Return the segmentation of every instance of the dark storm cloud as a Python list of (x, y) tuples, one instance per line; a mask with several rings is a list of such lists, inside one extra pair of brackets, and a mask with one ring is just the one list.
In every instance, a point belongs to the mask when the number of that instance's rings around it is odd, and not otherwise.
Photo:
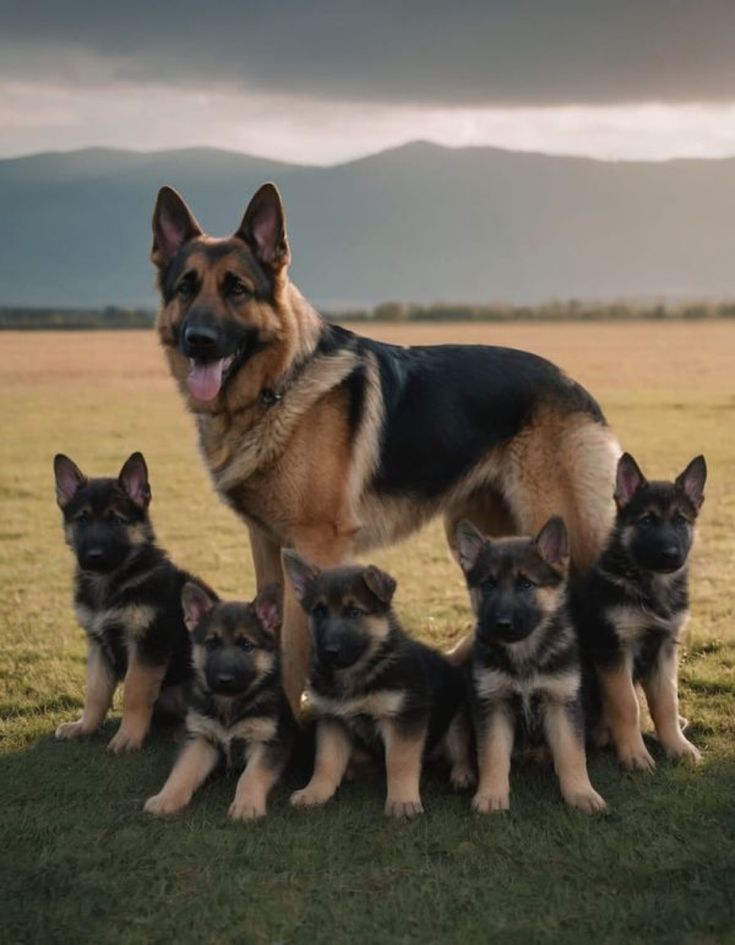
[(184, 0), (156, 3), (133, 0), (112, 4), (89, 0), (0, 3), (0, 58), (5, 58), (4, 71), (26, 79), (53, 78), (60, 82), (156, 81), (193, 85), (226, 82), (254, 92), (299, 92), (320, 98), (393, 103), (405, 102), (453, 105), (543, 105), (655, 101), (682, 102), (735, 99), (735, 58), (731, 50), (735, 28), (735, 3), (728, 0), (525, 0), (439, 3), (434, 0), (375, 0), (247, 2), (232, 0)]

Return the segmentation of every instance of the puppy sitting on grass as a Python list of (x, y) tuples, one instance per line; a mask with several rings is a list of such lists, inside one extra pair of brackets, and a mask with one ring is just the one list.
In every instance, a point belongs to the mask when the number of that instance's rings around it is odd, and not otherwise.
[(141, 453), (132, 453), (116, 478), (87, 478), (70, 458), (58, 453), (54, 461), (57, 501), (63, 513), (65, 539), (77, 558), (74, 586), (75, 612), (88, 637), (87, 683), (82, 718), (60, 725), (55, 732), (58, 739), (71, 739), (95, 733), (106, 718), (118, 682), (124, 679), (122, 724), (108, 746), (114, 752), (140, 748), (150, 727), (154, 705), (184, 715), (184, 687), (191, 677), (191, 646), (181, 607), (181, 593), (185, 582), (198, 580), (175, 566), (156, 544), (148, 510), (152, 496), (145, 462)]
[(292, 795), (291, 803), (297, 806), (321, 806), (333, 796), (343, 779), (354, 744), (380, 757), (384, 752), (387, 772), (386, 815), (407, 818), (421, 813), (420, 780), (423, 756), (435, 749), (443, 751), (451, 766), (451, 782), (457, 787), (465, 787), (474, 779), (469, 764), (468, 734), (464, 716), (465, 688), (462, 673), (437, 652), (404, 634), (390, 606), (397, 585), (394, 579), (374, 566), (354, 566), (321, 571), (291, 550), (282, 551), (283, 568), (309, 620), (312, 652), (306, 695), (317, 719), (315, 768), (308, 786)]
[(573, 587), (573, 613), (584, 657), (593, 664), (598, 679), (602, 713), (597, 734), (601, 744), (611, 738), (620, 763), (628, 769), (652, 770), (655, 764), (642, 739), (636, 683), (642, 684), (660, 744), (669, 758), (699, 761), (700, 751), (683, 735), (678, 710), (678, 645), (689, 615), (687, 561), (697, 518), (704, 499), (706, 465), (703, 456), (696, 456), (674, 482), (647, 481), (632, 456), (624, 454), (618, 462), (615, 493), (617, 517), (607, 545), (594, 568)]
[(552, 517), (535, 539), (516, 537), (490, 541), (467, 522), (459, 523), (456, 534), (458, 558), (465, 574), (477, 622), (471, 666), (473, 715), (477, 742), (479, 785), (471, 806), (482, 814), (509, 809), (509, 776), (512, 753), (517, 736), (522, 736), (526, 747), (546, 743), (550, 749), (565, 802), (587, 813), (605, 810), (606, 804), (590, 783), (586, 765), (584, 721), (581, 692), (582, 679), (577, 641), (567, 606), (568, 538), (563, 520)]
[(243, 768), (228, 815), (235, 820), (256, 819), (265, 816), (267, 795), (279, 778), (288, 760), (296, 733), (296, 725), (281, 687), (278, 648), (278, 634), (282, 618), (281, 589), (279, 585), (269, 585), (249, 604), (232, 602), (219, 603), (194, 583), (183, 588), (182, 602), (187, 626), (192, 634), (195, 677), (186, 722), (187, 740), (163, 788), (146, 802), (145, 810), (154, 815), (174, 814), (187, 806), (193, 794), (222, 758), (228, 767)]

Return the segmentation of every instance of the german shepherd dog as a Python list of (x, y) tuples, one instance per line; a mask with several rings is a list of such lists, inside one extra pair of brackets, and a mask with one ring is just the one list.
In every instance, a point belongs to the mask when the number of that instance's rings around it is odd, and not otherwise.
[(181, 607), (181, 589), (187, 581), (197, 580), (174, 565), (156, 544), (148, 509), (152, 496), (145, 462), (141, 453), (132, 453), (116, 478), (87, 478), (71, 459), (59, 453), (54, 460), (57, 502), (63, 513), (65, 539), (76, 555), (74, 598), (76, 615), (88, 638), (87, 683), (82, 718), (58, 726), (55, 737), (68, 740), (96, 732), (106, 718), (118, 682), (124, 679), (123, 712), (120, 728), (107, 746), (114, 752), (140, 748), (150, 727), (154, 705), (183, 715), (184, 686), (191, 677), (191, 646)]
[(219, 603), (197, 584), (187, 583), (183, 590), (182, 602), (187, 626), (192, 635), (195, 674), (186, 721), (187, 740), (163, 788), (146, 802), (145, 811), (156, 815), (173, 814), (187, 806), (193, 794), (222, 758), (229, 768), (243, 768), (229, 812), (230, 817), (237, 820), (256, 819), (265, 816), (267, 797), (288, 762), (297, 728), (281, 685), (277, 639), (281, 623), (281, 587), (269, 584), (250, 604), (233, 602)]
[(290, 798), (295, 806), (324, 805), (336, 792), (345, 773), (354, 745), (386, 760), (387, 777), (386, 815), (411, 817), (423, 811), (419, 788), (423, 757), (435, 751), (443, 753), (451, 766), (451, 780), (455, 787), (466, 787), (474, 778), (470, 767), (468, 733), (464, 711), (465, 689), (462, 671), (434, 650), (410, 638), (401, 628), (391, 606), (397, 582), (374, 566), (320, 570), (290, 549), (283, 552), (283, 568), (308, 618), (312, 642), (311, 662), (305, 696), (317, 719), (315, 766), (310, 783)]
[(590, 783), (586, 764), (581, 665), (576, 635), (568, 609), (568, 538), (563, 520), (554, 516), (534, 539), (516, 537), (493, 540), (484, 538), (469, 522), (460, 522), (457, 532), (458, 557), (466, 577), (477, 622), (471, 668), (473, 713), (478, 754), (479, 784), (471, 806), (481, 813), (509, 809), (509, 776), (512, 752), (517, 740), (527, 747), (546, 744), (550, 748), (564, 801), (570, 805), (588, 813), (605, 810), (606, 804)]
[[(258, 587), (283, 580), (279, 551), (288, 546), (327, 568), (349, 563), (355, 553), (395, 542), (442, 512), (451, 545), (458, 520), (468, 517), (490, 534), (535, 533), (552, 514), (562, 514), (570, 529), (572, 563), (582, 570), (597, 557), (612, 522), (614, 467), (620, 451), (596, 401), (554, 365), (532, 354), (506, 348), (456, 345), (408, 348), (379, 343), (328, 323), (311, 307), (288, 278), (289, 249), (283, 204), (274, 185), (265, 183), (253, 197), (234, 236), (222, 240), (207, 237), (180, 196), (168, 186), (160, 190), (154, 211), (152, 251), (162, 302), (156, 327), (171, 370), (188, 409), (196, 416), (201, 453), (220, 495), (248, 525)], [(309, 642), (304, 617), (291, 591), (286, 592), (283, 636), (284, 684), (292, 706), (297, 709), (308, 665)]]
[(701, 753), (683, 736), (678, 711), (678, 645), (689, 615), (687, 558), (693, 541), (696, 520), (704, 499), (706, 464), (701, 455), (692, 460), (674, 482), (647, 481), (633, 457), (626, 453), (619, 459), (614, 496), (618, 514), (609, 540), (596, 566), (574, 583), (573, 612), (585, 658), (595, 666), (603, 712), (597, 738), (603, 744), (611, 738), (620, 763), (628, 769), (653, 770), (654, 760), (646, 749), (641, 733), (636, 683), (642, 684), (660, 744), (669, 758), (699, 761)]

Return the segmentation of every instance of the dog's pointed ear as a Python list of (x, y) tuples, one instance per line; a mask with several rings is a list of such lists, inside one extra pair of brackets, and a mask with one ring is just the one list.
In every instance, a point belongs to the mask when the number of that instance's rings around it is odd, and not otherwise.
[(676, 486), (682, 489), (697, 509), (701, 509), (704, 499), (704, 488), (707, 476), (707, 469), (704, 455), (699, 455), (690, 462), (686, 468), (675, 480)]
[(148, 477), (147, 467), (143, 455), (139, 452), (134, 452), (125, 462), (119, 474), (118, 480), (120, 485), (132, 501), (144, 509), (149, 505), (152, 495)]
[(635, 460), (629, 453), (623, 453), (618, 462), (614, 497), (618, 510), (624, 509), (629, 503), (635, 494), (645, 485), (647, 481)]
[(254, 602), (254, 609), (263, 629), (276, 639), (279, 638), (282, 623), (283, 607), (283, 593), (281, 584), (273, 582), (264, 587), (257, 595)]
[(244, 240), (259, 262), (274, 272), (281, 270), (290, 263), (290, 253), (286, 229), (286, 212), (279, 191), (273, 183), (265, 183), (257, 191), (248, 205), (235, 237)]
[(294, 549), (283, 549), (281, 553), (281, 559), (284, 572), (290, 582), (297, 599), (301, 602), (308, 592), (310, 585), (319, 575), (319, 569), (301, 556)]
[(79, 487), (87, 482), (87, 478), (70, 458), (63, 454), (57, 454), (54, 458), (54, 468), (57, 502), (60, 508), (64, 509), (75, 495)]
[(467, 520), (463, 520), (458, 523), (455, 530), (456, 557), (465, 575), (469, 574), (476, 564), (482, 551), (490, 542)]
[(217, 602), (203, 587), (193, 582), (188, 582), (183, 586), (181, 601), (185, 625), (190, 633), (195, 631), (205, 613), (215, 606)]
[(152, 222), (153, 232), (153, 242), (150, 257), (154, 265), (161, 269), (167, 266), (185, 243), (203, 233), (201, 227), (183, 199), (172, 187), (164, 186), (159, 191), (154, 209)]
[(544, 525), (534, 540), (537, 551), (543, 560), (554, 570), (563, 573), (568, 569), (570, 556), (568, 532), (564, 520), (559, 516), (554, 516)]
[(397, 583), (394, 578), (374, 565), (369, 565), (364, 570), (362, 574), (362, 579), (370, 591), (382, 602), (387, 606), (390, 606), (392, 600), (397, 586)]

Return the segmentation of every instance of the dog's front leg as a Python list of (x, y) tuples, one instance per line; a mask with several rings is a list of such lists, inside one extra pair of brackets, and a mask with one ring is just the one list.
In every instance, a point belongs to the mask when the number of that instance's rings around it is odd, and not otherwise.
[(101, 726), (109, 710), (117, 683), (113, 668), (99, 644), (93, 640), (89, 640), (88, 645), (87, 673), (86, 690), (82, 715), (77, 721), (64, 723), (58, 726), (55, 733), (56, 739), (71, 739), (92, 734)]
[(420, 780), (427, 730), (424, 725), (417, 731), (406, 731), (394, 720), (388, 720), (380, 724), (381, 732), (385, 745), (387, 784), (387, 796), (385, 806), (386, 815), (396, 817), (412, 817), (424, 812), (420, 796)]
[(478, 787), (472, 802), (473, 809), (481, 813), (499, 812), (509, 809), (509, 777), (515, 734), (515, 719), (510, 707), (501, 702), (488, 705), (482, 714), (478, 713), (476, 724), (479, 779)]
[(543, 721), (547, 740), (551, 749), (562, 794), (567, 804), (587, 813), (599, 812), (606, 809), (605, 801), (594, 789), (589, 779), (587, 768), (584, 740), (584, 725), (581, 706), (578, 702), (565, 704), (550, 701), (543, 707)]
[(149, 798), (145, 803), (144, 810), (152, 815), (167, 815), (176, 813), (188, 805), (193, 794), (215, 767), (219, 757), (219, 753), (215, 746), (202, 737), (195, 737), (186, 742), (166, 782), (159, 793)]
[(258, 819), (266, 815), (266, 805), (268, 794), (279, 778), (285, 762), (284, 752), (279, 752), (263, 744), (254, 744), (249, 748), (245, 770), (239, 778), (234, 799), (228, 811), (229, 817), (235, 820), (247, 820)]
[(128, 667), (124, 682), (123, 701), (123, 713), (120, 728), (108, 745), (108, 749), (116, 753), (123, 751), (135, 750), (140, 748), (149, 730), (154, 706), (160, 692), (161, 686), (166, 670), (166, 665), (152, 664), (143, 661), (137, 652), (137, 648), (133, 646), (130, 651)]
[(349, 733), (341, 721), (326, 718), (318, 721), (316, 735), (316, 752), (314, 770), (309, 783), (306, 787), (293, 793), (291, 797), (291, 805), (296, 806), (322, 806), (334, 795), (342, 780), (350, 758), (352, 743)]
[(280, 558), (280, 544), (272, 539), (259, 527), (253, 523), (248, 523), (252, 556), (256, 580), (256, 588), (258, 592), (271, 583), (283, 584), (283, 576)]
[(678, 707), (678, 670), (677, 647), (672, 643), (666, 643), (661, 647), (656, 665), (652, 675), (642, 683), (658, 738), (668, 757), (674, 759), (686, 759), (696, 762), (701, 760), (701, 753), (684, 735), (681, 729)]
[(640, 727), (640, 708), (632, 676), (631, 660), (628, 657), (612, 668), (596, 666), (596, 670), (601, 692), (604, 716), (608, 721), (611, 735), (618, 759), (622, 766), (630, 770), (654, 771), (655, 763), (645, 746)]

